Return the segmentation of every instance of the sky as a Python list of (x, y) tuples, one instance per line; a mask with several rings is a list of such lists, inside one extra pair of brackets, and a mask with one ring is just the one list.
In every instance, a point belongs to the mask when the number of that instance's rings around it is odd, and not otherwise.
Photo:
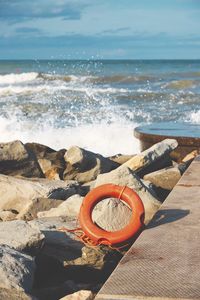
[(200, 0), (30, 0), (0, 0), (0, 59), (200, 59)]

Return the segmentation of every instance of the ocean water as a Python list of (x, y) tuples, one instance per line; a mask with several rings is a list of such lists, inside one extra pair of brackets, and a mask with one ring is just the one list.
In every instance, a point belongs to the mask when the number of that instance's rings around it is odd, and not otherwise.
[(133, 136), (133, 129), (139, 125), (155, 122), (189, 122), (200, 125), (200, 60), (148, 61), (121, 60), (95, 61), (69, 61), (62, 60), (58, 61), (0, 61), (0, 142), (7, 142), (18, 138), (23, 142), (38, 142), (49, 146), (55, 149), (68, 148), (74, 144), (105, 155), (112, 155), (117, 153), (130, 154), (139, 152), (139, 143)]

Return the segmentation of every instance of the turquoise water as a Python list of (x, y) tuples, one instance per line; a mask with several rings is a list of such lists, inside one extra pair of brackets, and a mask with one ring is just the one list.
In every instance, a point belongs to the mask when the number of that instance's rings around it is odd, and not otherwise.
[(156, 122), (190, 122), (194, 124), (200, 124), (200, 61), (191, 60), (179, 61), (135, 61), (131, 60), (115, 61), (71, 61), (0, 61), (0, 131), (1, 141), (7, 141), (20, 138), (23, 142), (32, 141), (44, 143), (56, 149), (65, 148), (75, 144), (106, 155), (118, 153), (132, 153), (138, 151), (138, 143), (133, 137), (133, 129), (138, 125)]

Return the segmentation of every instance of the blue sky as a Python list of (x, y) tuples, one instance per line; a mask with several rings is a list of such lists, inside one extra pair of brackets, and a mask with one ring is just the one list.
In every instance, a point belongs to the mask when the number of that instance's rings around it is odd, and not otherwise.
[(200, 59), (200, 0), (31, 0), (0, 0), (0, 59), (89, 59), (91, 58), (98, 59)]

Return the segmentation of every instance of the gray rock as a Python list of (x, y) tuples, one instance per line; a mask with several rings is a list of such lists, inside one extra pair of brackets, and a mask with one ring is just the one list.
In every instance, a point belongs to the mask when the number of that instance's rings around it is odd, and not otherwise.
[[(59, 217), (61, 218), (43, 218), (31, 221), (29, 222), (37, 226), (42, 231), (45, 236), (45, 241), (44, 245), (39, 254), (49, 259), (49, 264), (55, 261), (61, 266), (66, 267), (66, 271), (68, 275), (68, 279), (76, 280), (82, 276), (87, 276), (87, 269), (89, 266), (89, 273), (93, 270), (99, 270), (104, 272), (107, 265), (109, 266), (107, 268), (110, 273), (111, 266), (115, 266), (117, 261), (121, 258), (121, 255), (116, 251), (105, 246), (95, 247), (85, 246), (82, 241), (79, 240), (73, 232), (60, 231), (59, 229), (64, 227), (70, 230), (79, 227), (79, 225), (74, 219)], [(99, 273), (98, 271), (98, 276), (102, 277), (104, 273)]]
[(4, 162), (13, 161), (20, 161), (24, 160), (28, 158), (28, 153), (23, 144), (19, 141), (12, 141), (14, 142), (5, 143), (1, 143), (0, 146), (0, 160), (1, 162), (6, 161)]
[(118, 167), (120, 165), (119, 164), (111, 160), (100, 155), (83, 149), (76, 146), (75, 146), (73, 147), (72, 147), (66, 152), (64, 157), (67, 164), (67, 166), (64, 172), (64, 179), (72, 179), (77, 180), (77, 181), (82, 183), (89, 182), (95, 179), (99, 174), (108, 172)]
[(138, 194), (143, 202), (145, 210), (145, 224), (147, 224), (152, 218), (155, 213), (159, 208), (161, 204), (161, 203), (156, 197), (153, 191), (148, 188), (140, 179), (136, 174), (127, 167), (123, 165), (118, 168), (108, 173), (99, 175), (97, 178), (95, 187), (100, 186), (100, 185), (110, 183), (119, 185), (123, 186), (127, 186), (135, 190)]
[(17, 220), (15, 221), (5, 222), (1, 222), (0, 225), (0, 245), (7, 245), (17, 250), (30, 252), (32, 254), (36, 253), (41, 247), (44, 237), (44, 236), (38, 228), (38, 227), (33, 224), (25, 222), (26, 221)]
[(144, 180), (147, 180), (156, 186), (168, 190), (172, 190), (177, 183), (180, 179), (181, 177), (181, 173), (178, 167), (170, 167), (172, 168), (167, 168), (153, 172), (144, 176)]
[(66, 182), (59, 180), (55, 180), (51, 181), (46, 179), (36, 179), (32, 180), (23, 178), (17, 178), (9, 176), (0, 175), (0, 188), (1, 192), (0, 205), (0, 210), (6, 210), (13, 211), (17, 214), (19, 214), (30, 209), (34, 206), (34, 201), (40, 197), (55, 199), (65, 200), (72, 195), (80, 192), (79, 185), (75, 182)]
[(17, 251), (13, 249), (6, 245), (0, 245), (0, 292), (3, 288), (12, 292), (13, 290), (17, 291), (23, 291), (29, 293), (31, 292), (33, 283), (35, 268), (35, 264), (33, 258), (23, 253)]
[[(45, 198), (36, 198), (32, 200), (29, 206), (25, 206), (25, 208), (21, 210), (21, 211), (17, 216), (17, 218), (15, 214), (15, 218), (24, 220), (29, 221), (34, 219), (37, 218), (37, 214), (40, 212), (45, 212), (54, 209), (60, 205), (65, 201), (61, 200)], [(0, 213), (0, 219), (1, 217), (1, 211)]]
[(83, 199), (79, 194), (75, 194), (67, 199), (68, 200), (63, 201), (60, 205), (55, 208), (51, 208), (51, 209), (46, 211), (42, 211), (37, 214), (38, 218), (49, 217), (72, 217), (77, 218), (79, 213), (80, 209)]
[(12, 141), (14, 142), (5, 143), (1, 143), (0, 146), (0, 173), (14, 176), (19, 175), (27, 177), (43, 177), (43, 174), (37, 162), (37, 160), (33, 153), (29, 152), (25, 147), (20, 141)]
[(36, 219), (29, 222), (30, 225), (36, 227), (43, 233), (45, 237), (44, 244), (40, 252), (40, 254), (50, 258), (51, 259), (55, 260), (64, 266), (66, 261), (72, 261), (82, 256), (81, 248), (82, 249), (84, 245), (81, 241), (76, 239), (76, 237), (73, 233), (69, 232), (61, 231), (60, 228), (64, 228), (73, 229), (79, 227), (76, 220), (69, 218), (55, 217)]
[(135, 156), (123, 164), (128, 167), (133, 171), (137, 171), (154, 163), (162, 157), (166, 156), (167, 155), (177, 147), (178, 145), (177, 141), (173, 139), (166, 139), (154, 145), (148, 149)]
[(94, 222), (100, 227), (107, 231), (113, 232), (121, 229), (125, 227), (129, 223), (131, 216), (131, 209), (121, 201), (117, 199), (113, 199), (112, 198), (108, 199), (105, 199), (97, 204), (94, 209), (92, 215), (93, 222)]

